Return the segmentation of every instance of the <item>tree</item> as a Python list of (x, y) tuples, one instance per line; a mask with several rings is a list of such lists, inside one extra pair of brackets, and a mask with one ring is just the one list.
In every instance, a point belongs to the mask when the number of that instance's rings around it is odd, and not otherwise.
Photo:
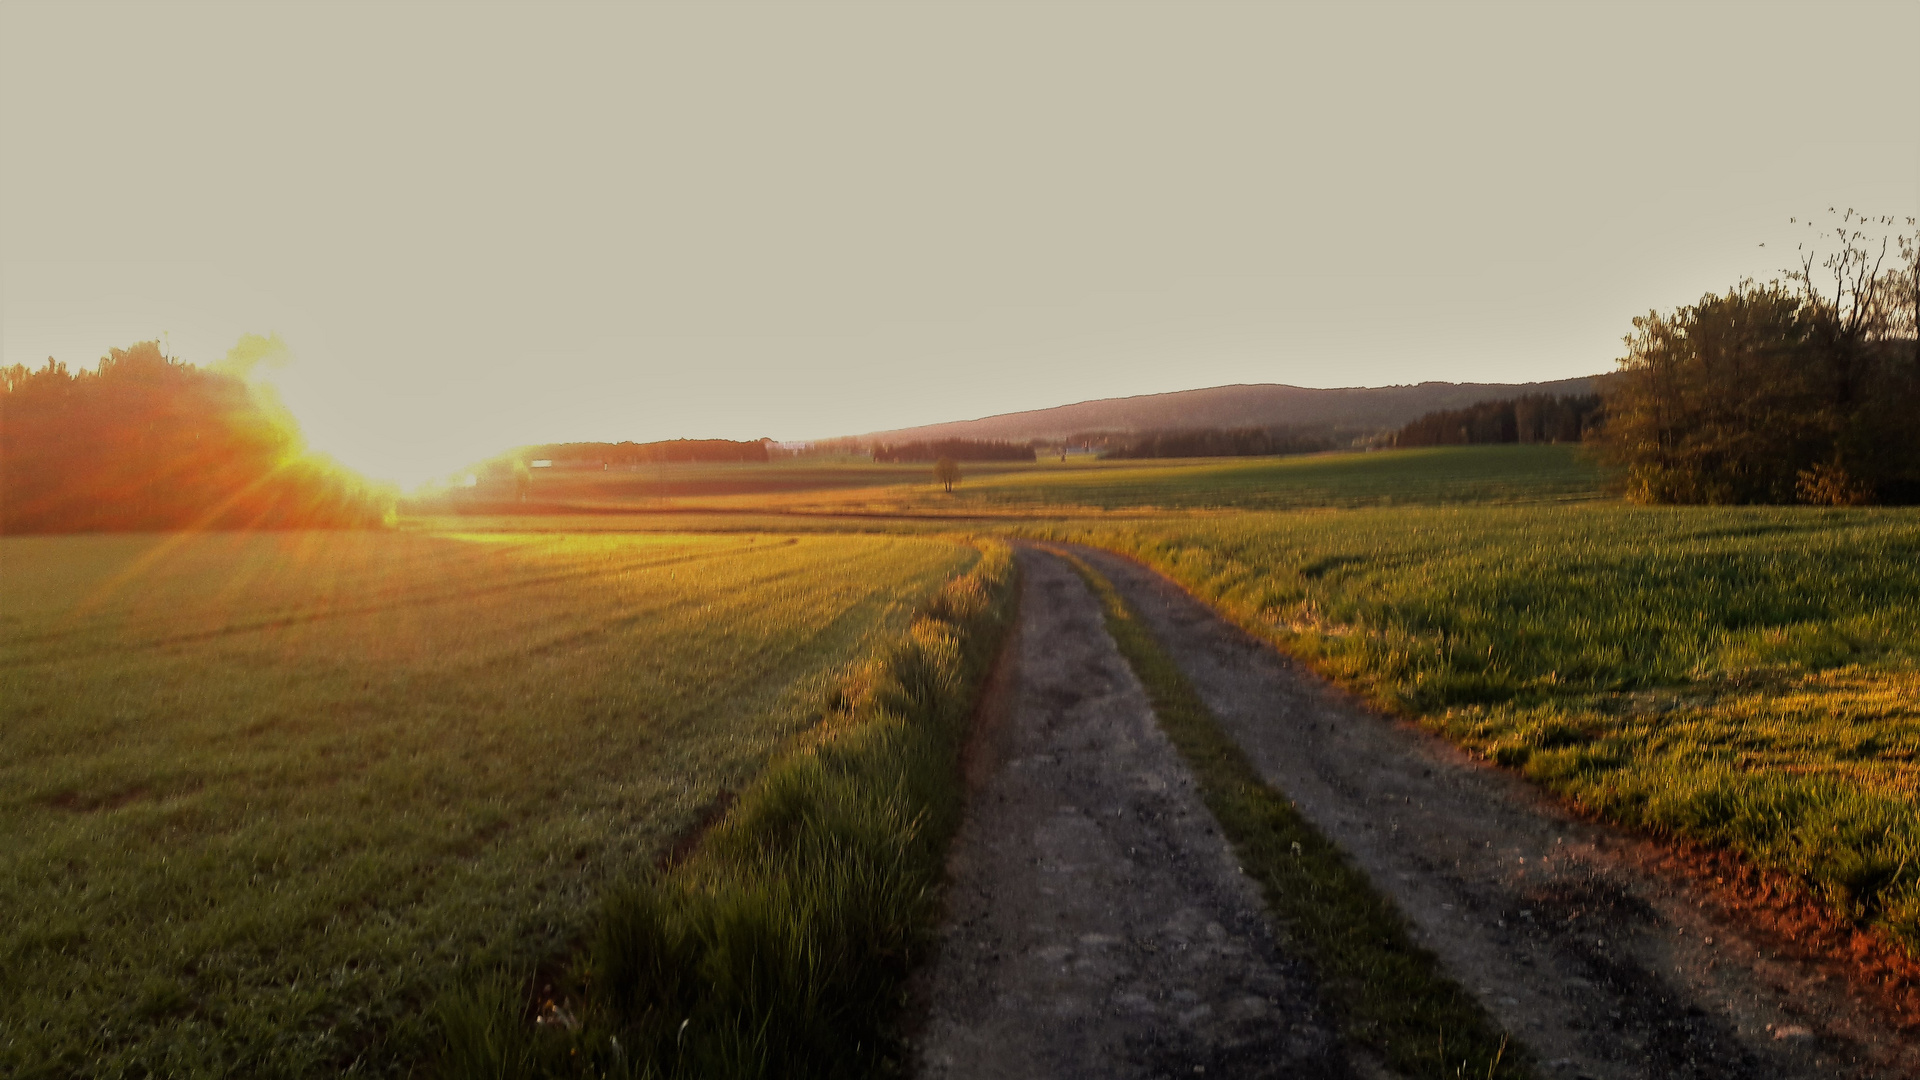
[(1607, 394), (1597, 444), (1602, 458), (1621, 468), (1626, 495), (1639, 501), (1671, 503), (1810, 502), (1829, 505), (1920, 501), (1920, 438), (1912, 418), (1920, 414), (1920, 347), (1915, 341), (1914, 232), (1896, 235), (1894, 218), (1865, 219), (1849, 211), (1840, 217), (1824, 260), (1803, 243), (1800, 266), (1764, 286), (1750, 280), (1681, 308), (1635, 319), (1620, 372)]
[(1605, 402), (1606, 418), (1599, 443), (1602, 458), (1621, 468), (1627, 495), (1637, 501), (1660, 503), (1740, 503), (1793, 501), (1797, 474), (1817, 461), (1822, 443), (1812, 415), (1817, 394), (1802, 354), (1807, 331), (1798, 299), (1778, 283), (1761, 286), (1748, 280), (1723, 295), (1711, 294), (1669, 313), (1652, 312), (1635, 319), (1617, 383)]
[(950, 493), (959, 481), (961, 476), (959, 465), (950, 457), (941, 457), (934, 465), (934, 476), (935, 482), (942, 484), (945, 492)]
[(94, 371), (73, 372), (51, 360), (39, 370), (16, 365), (0, 370), (0, 533), (143, 529), (350, 526), (381, 524), (392, 500), (389, 494), (307, 452), (289, 418), (233, 374), (199, 368), (164, 355), (156, 341), (110, 351)]
[(1806, 490), (1872, 492), (1885, 501), (1920, 502), (1920, 442), (1913, 419), (1920, 411), (1920, 263), (1915, 263), (1920, 234), (1915, 218), (1867, 217), (1849, 208), (1824, 228), (1807, 223), (1822, 238), (1799, 245), (1800, 264), (1786, 272), (1802, 301), (1808, 327), (1808, 360), (1819, 383), (1818, 421), (1832, 434), (1819, 483), (1810, 478)]

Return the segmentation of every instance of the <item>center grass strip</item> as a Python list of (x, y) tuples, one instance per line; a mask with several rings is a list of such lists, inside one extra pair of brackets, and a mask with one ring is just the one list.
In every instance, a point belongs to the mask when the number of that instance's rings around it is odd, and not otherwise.
[(1082, 559), (1056, 550), (1073, 565), (1101, 601), (1108, 630), (1145, 688), (1162, 727), (1193, 771), (1204, 802), (1233, 846), (1242, 868), (1258, 882), (1269, 906), (1302, 947), (1349, 1042), (1377, 1051), (1394, 1071), (1417, 1077), (1522, 1078), (1534, 1075), (1526, 1056), (1467, 992), (1444, 974), (1436, 956), (1412, 942), (1398, 911), (1339, 850), (1306, 821), (1286, 797), (1265, 783), (1239, 746), (1222, 729), (1185, 676), (1108, 581)]
[(630, 882), (606, 898), (593, 944), (565, 974), (551, 981), (507, 971), (480, 977), (437, 1009), (447, 1039), (438, 1075), (506, 1080), (524, 1077), (728, 1078), (872, 1076), (906, 1071), (897, 1028), (905, 977), (931, 939), (946, 846), (959, 822), (964, 792), (959, 760), (973, 706), (1013, 615), (1015, 568), (1009, 547), (994, 541), (969, 573), (948, 582), (914, 620), (903, 640), (842, 689), (834, 715), (804, 744), (769, 768), (688, 858), (646, 880)]

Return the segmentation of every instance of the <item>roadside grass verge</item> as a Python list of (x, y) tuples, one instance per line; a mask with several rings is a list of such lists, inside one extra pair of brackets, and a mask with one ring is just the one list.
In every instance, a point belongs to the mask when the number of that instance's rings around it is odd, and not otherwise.
[(1110, 633), (1147, 691), (1160, 724), (1194, 773), (1203, 799), (1286, 930), (1301, 944), (1349, 1041), (1379, 1053), (1393, 1070), (1416, 1077), (1527, 1077), (1533, 1075), (1524, 1052), (1508, 1038), (1470, 995), (1444, 974), (1435, 955), (1411, 942), (1399, 911), (1277, 791), (1265, 783), (1239, 746), (1222, 730), (1194, 688), (1111, 584), (1085, 561), (1058, 549), (1099, 597)]
[(804, 744), (769, 767), (685, 860), (650, 876), (621, 883), (605, 899), (588, 947), (551, 983), (512, 970), (481, 975), (438, 1009), (447, 1041), (439, 1073), (448, 1078), (593, 1077), (853, 1077), (905, 1071), (895, 1024), (906, 974), (918, 959), (932, 929), (945, 848), (959, 821), (963, 797), (959, 757), (972, 707), (1012, 616), (1015, 570), (1009, 547), (994, 541), (969, 573), (950, 581), (927, 604), (898, 643), (843, 687), (832, 714)]
[(1034, 528), (1036, 536), (1091, 544), (1139, 557), (1236, 622), (1371, 698), (1614, 822), (1733, 850), (1760, 868), (1792, 875), (1838, 920), (1879, 930), (1920, 953), (1920, 571), (1920, 513), (1903, 509), (1649, 508), (1596, 504), (1587, 506), (1439, 508), (1241, 515)]

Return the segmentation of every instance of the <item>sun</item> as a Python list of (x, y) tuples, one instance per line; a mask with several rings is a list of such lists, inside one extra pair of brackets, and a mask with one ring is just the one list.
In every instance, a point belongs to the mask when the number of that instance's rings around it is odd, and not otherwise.
[(409, 409), (405, 402), (368, 396), (362, 388), (346, 389), (306, 376), (296, 364), (260, 372), (249, 381), (264, 407), (275, 413), (296, 434), (300, 445), (369, 480), (393, 485), (408, 495), (454, 482), (468, 467), (500, 452), (502, 448), (491, 434), (425, 409)]

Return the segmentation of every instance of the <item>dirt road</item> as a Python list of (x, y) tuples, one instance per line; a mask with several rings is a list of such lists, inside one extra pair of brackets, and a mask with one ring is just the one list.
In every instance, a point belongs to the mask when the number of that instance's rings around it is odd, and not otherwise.
[(1149, 568), (1107, 552), (1081, 552), (1126, 597), (1269, 783), (1290, 797), (1405, 913), (1422, 943), (1540, 1058), (1545, 1075), (1594, 1078), (1920, 1076), (1920, 1051), (1836, 980), (1792, 956), (1683, 882), (1657, 872), (1662, 856), (1646, 841), (1575, 819), (1520, 779), (1475, 762), (1435, 737), (1380, 716), (1266, 645), (1253, 640)]
[[(1258, 768), (1398, 904), (1422, 944), (1538, 1057), (1545, 1077), (1648, 1078), (1920, 1077), (1920, 1051), (1836, 980), (1660, 868), (1663, 856), (1651, 843), (1573, 817), (1521, 780), (1472, 760), (1438, 739), (1378, 714), (1224, 621), (1152, 570), (1107, 552), (1079, 551), (1124, 594)], [(1006, 687), (975, 751), (976, 786), (951, 865), (950, 917), (939, 954), (921, 979), (927, 1016), (915, 1056), (922, 1077), (1342, 1076), (1374, 1072), (1366, 1060), (1347, 1062), (1303, 965), (1286, 955), (1257, 896), (1199, 801), (1187, 771), (1156, 726), (1144, 694), (1106, 632), (1096, 601), (1062, 559), (1024, 548), (1023, 608)]]
[(997, 713), (990, 711), (972, 763), (979, 775), (952, 858), (948, 926), (921, 988), (928, 1012), (915, 1054), (921, 1077), (1341, 1077), (1349, 1075), (1303, 970), (1279, 950), (1257, 889), (1240, 873), (1176, 752), (1159, 731), (1144, 692), (1105, 631), (1100, 606), (1070, 566), (1056, 557), (1029, 548), (1020, 552), (1023, 575), (1021, 619)]

